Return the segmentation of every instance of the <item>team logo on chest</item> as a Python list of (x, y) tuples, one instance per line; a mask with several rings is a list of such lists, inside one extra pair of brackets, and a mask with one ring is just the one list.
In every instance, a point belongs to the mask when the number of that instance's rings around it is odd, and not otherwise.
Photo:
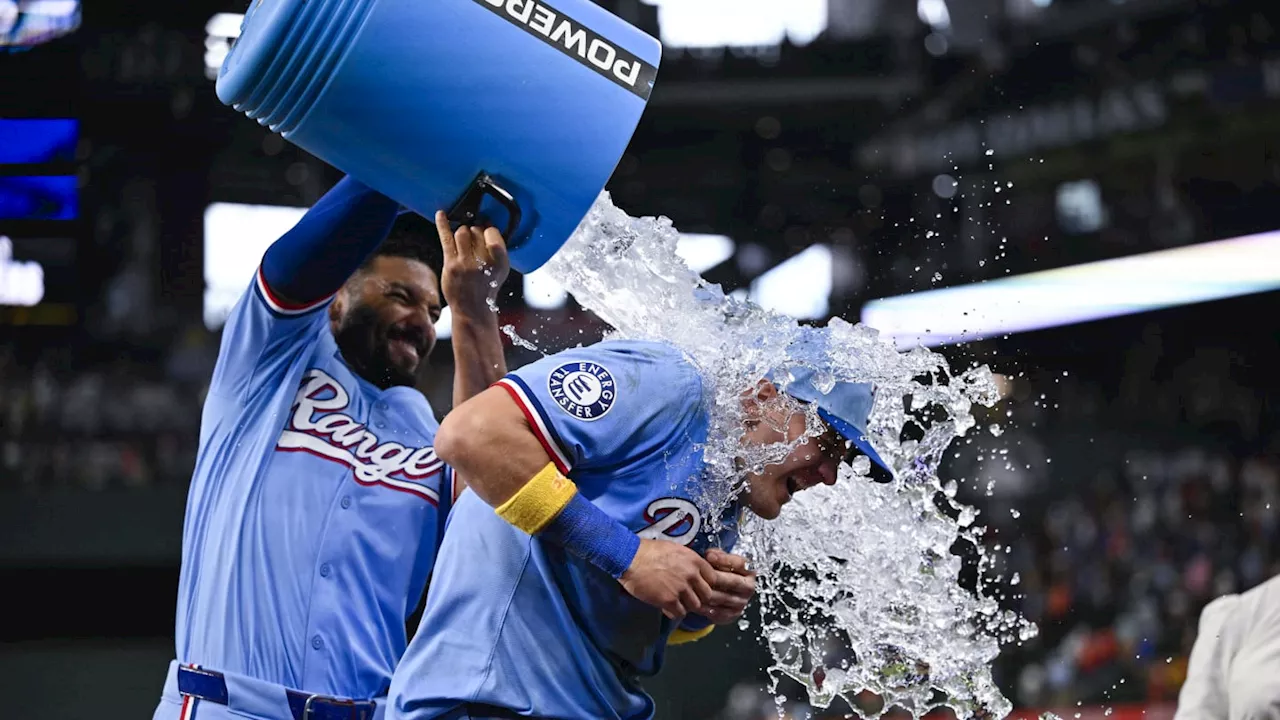
[(548, 376), (548, 392), (560, 408), (574, 417), (588, 421), (596, 420), (608, 413), (616, 399), (616, 387), (613, 376), (604, 366), (588, 362), (570, 362), (557, 367)]
[(666, 540), (686, 546), (693, 542), (701, 528), (701, 514), (694, 503), (682, 498), (668, 497), (655, 500), (648, 505), (643, 517), (649, 525), (637, 533), (641, 538), (648, 539)]
[(349, 395), (342, 385), (322, 370), (312, 369), (305, 375), (295, 398), (291, 416), (277, 443), (277, 449), (285, 451), (303, 451), (350, 467), (357, 482), (366, 485), (376, 484), (417, 495), (434, 504), (438, 503), (439, 493), (422, 482), (443, 470), (443, 462), (437, 458), (432, 447), (413, 448), (393, 441), (383, 441), (368, 426), (341, 412), (349, 405)]

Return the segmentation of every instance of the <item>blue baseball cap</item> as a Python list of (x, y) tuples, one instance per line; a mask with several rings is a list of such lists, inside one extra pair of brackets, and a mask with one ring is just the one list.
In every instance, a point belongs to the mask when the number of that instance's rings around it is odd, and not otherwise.
[(804, 366), (791, 369), (791, 380), (778, 389), (796, 400), (817, 404), (819, 417), (840, 435), (849, 441), (879, 467), (891, 472), (889, 465), (880, 457), (867, 438), (865, 430), (873, 399), (873, 387), (867, 383), (836, 382), (828, 392), (823, 394), (815, 384), (816, 371)]
[[(830, 337), (827, 329), (809, 327), (800, 329), (800, 335), (792, 342), (788, 352), (792, 359), (806, 362), (788, 367), (790, 378), (784, 383), (778, 382), (776, 371), (769, 373), (769, 379), (777, 385), (780, 391), (797, 400), (817, 404), (819, 417), (872, 461), (879, 468), (892, 473), (892, 469), (879, 455), (867, 439), (866, 428), (874, 397), (873, 386), (867, 383), (835, 382), (827, 392), (820, 390), (815, 381), (818, 372), (814, 369), (830, 363)], [(879, 475), (877, 468), (873, 467), (875, 474)]]

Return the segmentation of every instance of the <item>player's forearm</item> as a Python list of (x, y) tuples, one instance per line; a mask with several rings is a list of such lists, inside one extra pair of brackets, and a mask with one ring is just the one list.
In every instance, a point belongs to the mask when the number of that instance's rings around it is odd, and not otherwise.
[(494, 386), (454, 410), (443, 422), (436, 438), (436, 455), (454, 468), (458, 476), (466, 479), (475, 493), (495, 509), (498, 515), (523, 531), (559, 546), (619, 579), (629, 567), (639, 547), (639, 537), (577, 492), (576, 484), (559, 472), (521, 411), (502, 389)]
[[(483, 316), (475, 317), (455, 312), (453, 319), (453, 350), (455, 365), (453, 392), (453, 400), (455, 407), (477, 395), (506, 375), (506, 363), (496, 314), (486, 310)], [(455, 498), (471, 485), (470, 476), (455, 467), (453, 492)]]
[(269, 247), (262, 260), (263, 275), (268, 287), (283, 300), (303, 304), (323, 299), (336, 291), (387, 236), (399, 211), (397, 203), (347, 176), (316, 203), (293, 228)]
[(456, 407), (478, 395), (502, 378), (507, 372), (504, 351), (496, 313), (486, 311), (481, 316), (475, 317), (455, 313), (452, 322), (452, 342), (455, 368), (453, 390), (453, 402)]

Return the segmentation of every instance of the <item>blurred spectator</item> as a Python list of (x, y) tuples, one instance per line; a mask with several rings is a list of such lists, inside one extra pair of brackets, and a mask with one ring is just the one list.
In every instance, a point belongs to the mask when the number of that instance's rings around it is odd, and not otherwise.
[(6, 483), (34, 490), (76, 487), (98, 489), (114, 486), (137, 486), (160, 482), (185, 482), (190, 473), (198, 440), (200, 410), (211, 364), (218, 348), (216, 338), (201, 329), (199, 335), (189, 331), (177, 341), (166, 364), (157, 363), (153, 354), (133, 348), (98, 348), (81, 356), (56, 348), (18, 362), (11, 351), (0, 357), (0, 415), (3, 419), (1, 465)]
[(1176, 720), (1275, 720), (1280, 717), (1280, 575), (1244, 593), (1224, 595), (1210, 603), (1201, 613), (1197, 639), (1192, 650), (1184, 685), (1178, 698)]
[[(1265, 508), (1280, 482), (1276, 464), (1262, 457), (1240, 461), (1194, 448), (1166, 453), (1131, 451), (1116, 482), (1105, 479), (1048, 504), (1040, 524), (1023, 523), (1024, 542), (1040, 548), (1039, 554), (1019, 558), (1027, 565), (1013, 568), (1029, 579), (1047, 575), (1046, 602), (1023, 602), (1021, 610), (1042, 628), (1018, 684), (1031, 696), (1019, 699), (1035, 706), (1067, 702), (1104, 703), (1132, 695), (1134, 700), (1169, 701), (1176, 696), (1193, 638), (1192, 621), (1211, 597), (1246, 587), (1264, 575), (1280, 572), (1280, 534), (1254, 512), (1242, 513), (1241, 508)], [(1041, 665), (1048, 680), (1040, 683)]]

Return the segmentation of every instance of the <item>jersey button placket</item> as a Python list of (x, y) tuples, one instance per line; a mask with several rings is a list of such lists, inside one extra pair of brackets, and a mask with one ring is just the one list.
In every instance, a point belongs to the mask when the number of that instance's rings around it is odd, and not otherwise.
[(312, 637), (311, 643), (314, 650), (322, 650), (324, 646), (323, 640), (320, 635), (316, 635)]
[(326, 578), (330, 576), (332, 569), (330, 564), (326, 562), (321, 565), (319, 571), (320, 575)]

